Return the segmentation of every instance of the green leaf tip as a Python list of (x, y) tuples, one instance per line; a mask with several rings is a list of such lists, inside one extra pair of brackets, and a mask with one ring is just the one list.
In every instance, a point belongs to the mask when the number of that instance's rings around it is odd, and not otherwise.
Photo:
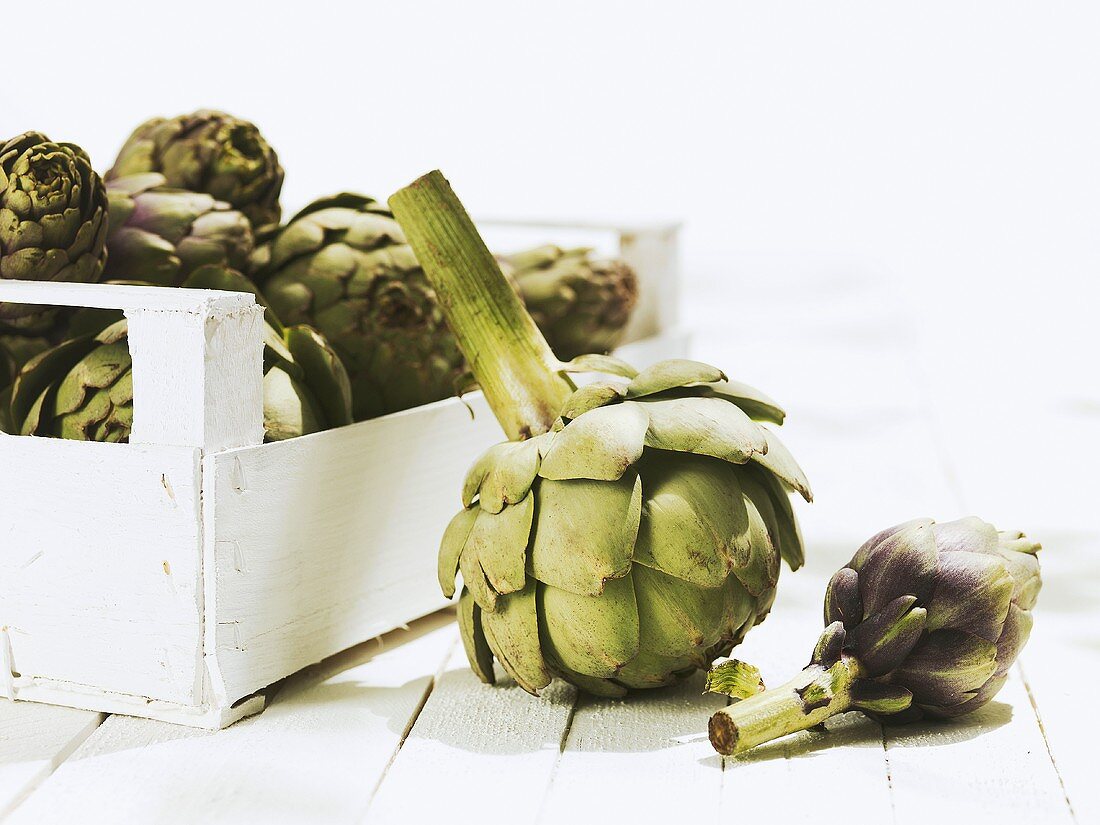
[(713, 665), (706, 677), (705, 692), (723, 694), (738, 700), (746, 699), (765, 690), (765, 686), (759, 669), (748, 663), (735, 659), (720, 660)]

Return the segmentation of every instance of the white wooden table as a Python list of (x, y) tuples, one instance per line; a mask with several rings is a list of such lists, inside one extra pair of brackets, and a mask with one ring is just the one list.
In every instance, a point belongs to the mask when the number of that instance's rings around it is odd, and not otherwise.
[(1100, 822), (1100, 787), (1091, 750), (1099, 729), (1092, 699), (1100, 679), (1100, 541), (1093, 464), (1100, 455), (1100, 398), (1097, 387), (1061, 386), (1040, 396), (999, 384), (1000, 366), (969, 363), (967, 353), (938, 353), (934, 336), (921, 335), (921, 321), (868, 277), (819, 278), (806, 287), (805, 273), (748, 263), (736, 314), (712, 301), (687, 306), (687, 319), (698, 331), (696, 354), (776, 396), (789, 411), (784, 437), (813, 480), (818, 502), (799, 508), (808, 544), (808, 567), (794, 575), (784, 570), (774, 611), (735, 654), (758, 664), (771, 684), (804, 665), (821, 625), (821, 597), (828, 578), (872, 532), (901, 520), (926, 515), (945, 520), (973, 512), (1005, 528), (1020, 528), (1043, 541), (1044, 587), (1030, 644), (997, 701), (957, 723), (886, 727), (853, 714), (830, 721), (828, 733), (805, 732), (735, 759), (720, 760), (705, 738), (708, 717), (724, 700), (701, 694), (701, 679), (618, 702), (581, 697), (560, 684), (535, 700), (513, 686), (484, 687), (468, 670), (450, 613), (438, 614), (302, 672), (274, 687), (267, 711), (218, 734), (124, 717), (0, 701), (0, 817), (6, 822), (326, 822), (415, 823), (445, 816), (447, 822), (659, 822), (824, 821), (981, 823)]

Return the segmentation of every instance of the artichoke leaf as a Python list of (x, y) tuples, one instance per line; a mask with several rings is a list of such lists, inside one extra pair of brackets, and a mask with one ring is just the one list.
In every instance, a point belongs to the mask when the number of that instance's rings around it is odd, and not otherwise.
[(753, 476), (769, 494), (774, 513), (778, 533), (777, 538), (780, 554), (792, 571), (799, 569), (804, 563), (804, 543), (800, 528), (792, 507), (788, 491), (773, 473), (761, 469)]
[(937, 546), (941, 553), (957, 551), (995, 555), (999, 552), (999, 539), (997, 530), (993, 525), (975, 517), (968, 517), (949, 522), (932, 524), (932, 528)]
[(591, 372), (615, 375), (629, 379), (633, 379), (638, 373), (636, 369), (622, 360), (610, 355), (590, 354), (583, 354), (559, 365), (560, 371), (568, 373), (582, 373)]
[(625, 392), (621, 385), (609, 382), (596, 382), (584, 386), (578, 389), (567, 398), (560, 413), (561, 418), (568, 421), (574, 419), (587, 412), (621, 400)]
[(538, 500), (528, 562), (532, 575), (541, 582), (579, 594), (598, 595), (603, 592), (605, 581), (625, 576), (630, 569), (641, 516), (642, 502), (642, 484), (636, 472), (630, 471), (617, 481), (568, 480), (564, 481), (540, 480), (537, 489)]
[(479, 560), (481, 569), (492, 587), (499, 594), (511, 593), (523, 589), (525, 582), (526, 552), (531, 529), (534, 510), (534, 496), (529, 495), (518, 504), (506, 506), (497, 514), (476, 507), (477, 517), (467, 538), (464, 553), (473, 553)]
[[(747, 493), (743, 493), (743, 501), (748, 517), (749, 550), (745, 563), (735, 567), (733, 573), (748, 592), (755, 597), (759, 597), (774, 589), (779, 574), (779, 556), (777, 548), (772, 544), (771, 535), (763, 515), (757, 507), (755, 501)], [(749, 479), (742, 479), (743, 486), (750, 484)]]
[(700, 666), (700, 658), (683, 656), (677, 657), (667, 656), (651, 652), (643, 647), (635, 657), (623, 667), (615, 677), (616, 683), (620, 683), (628, 688), (641, 689), (660, 687), (674, 684), (680, 674), (694, 670)]
[(853, 568), (843, 567), (834, 574), (827, 587), (824, 608), (824, 620), (827, 625), (840, 621), (845, 628), (852, 628), (863, 619), (862, 599), (859, 590), (859, 575)]
[(753, 420), (770, 422), (781, 426), (785, 419), (785, 411), (772, 399), (764, 393), (746, 384), (731, 380), (707, 385), (707, 393), (727, 400), (737, 405)]
[(483, 630), (481, 610), (467, 589), (463, 588), (459, 601), (457, 615), (460, 633), (470, 667), (482, 682), (489, 684), (495, 684), (495, 675), (493, 665), (493, 655)]
[(735, 405), (721, 399), (700, 397), (650, 399), (643, 402), (650, 419), (645, 442), (647, 446), (659, 449), (707, 455), (737, 464), (743, 464), (767, 450), (768, 446), (764, 430)]
[(850, 690), (852, 708), (869, 713), (888, 715), (902, 712), (909, 708), (913, 700), (913, 695), (909, 690), (899, 685), (894, 685), (877, 682), (869, 679), (857, 679), (853, 684)]
[(479, 500), (481, 508), (491, 513), (499, 513), (506, 505), (518, 503), (526, 497), (539, 470), (541, 460), (540, 451), (543, 442), (541, 436), (518, 442), (503, 442), (490, 448), (473, 465), (464, 480), (462, 498), (464, 506), (470, 506), (476, 496)]
[(267, 372), (262, 381), (263, 395), (263, 420), (266, 441), (280, 441), (319, 431), (323, 428), (319, 418), (321, 414), (318, 403), (310, 391), (286, 370), (277, 367)]
[(722, 586), (736, 562), (743, 564), (749, 552), (748, 517), (742, 498), (742, 492), (735, 468), (717, 459), (674, 453), (659, 453), (644, 460), (641, 467), (644, 495), (641, 521), (633, 559), (639, 563), (700, 586), (712, 588)]
[(858, 659), (868, 675), (877, 676), (888, 672), (901, 663), (917, 643), (926, 626), (926, 610), (914, 606), (916, 598), (912, 596), (901, 596), (896, 599), (846, 633), (846, 645)]
[(540, 588), (540, 614), (542, 630), (555, 659), (572, 671), (599, 678), (610, 678), (637, 654), (640, 644), (638, 605), (631, 576), (607, 582), (601, 596), (581, 595), (549, 585)]
[(297, 325), (285, 329), (284, 339), (295, 363), (301, 366), (304, 376), (304, 382), (313, 392), (323, 411), (326, 425), (331, 428), (352, 424), (352, 402), (350, 382), (343, 363), (324, 337), (308, 325)]
[(549, 684), (552, 678), (541, 649), (539, 631), (539, 620), (536, 608), (536, 583), (530, 582), (523, 590), (500, 598), (496, 612), (481, 614), (483, 629), (490, 646), (497, 658), (519, 686), (529, 693), (534, 694)]
[(808, 502), (812, 502), (813, 496), (808, 479), (787, 448), (773, 431), (763, 426), (758, 427), (764, 434), (766, 442), (766, 450), (752, 454), (752, 460), (772, 473), (792, 490), (797, 491)]
[(448, 525), (442, 538), (438, 558), (438, 581), (446, 598), (451, 598), (455, 591), (455, 580), (458, 570), (460, 556), (477, 517), (479, 511), (475, 509), (464, 509), (454, 516)]
[[(701, 652), (717, 642), (727, 631), (727, 615), (724, 600), (716, 589), (704, 588), (639, 564), (635, 566), (631, 575), (637, 596), (639, 619), (644, 649), (651, 653), (666, 656), (681, 656), (690, 651)], [(697, 663), (701, 666), (707, 664), (701, 661)]]
[(464, 586), (470, 591), (471, 595), (485, 613), (492, 613), (497, 607), (499, 597), (488, 581), (476, 552), (469, 548), (468, 541), (459, 558), (459, 569), (462, 575)]
[(100, 345), (93, 337), (81, 337), (67, 341), (30, 359), (14, 382), (12, 390), (11, 407), (11, 416), (16, 426), (29, 419), (32, 407), (41, 409), (41, 401), (43, 394), (87, 355)]
[(960, 630), (952, 629), (938, 631), (925, 635), (901, 665), (891, 673), (891, 682), (908, 688), (914, 694), (914, 702), (928, 709), (956, 705), (968, 701), (996, 673), (996, 645)]
[(903, 530), (891, 535), (867, 553), (864, 559), (854, 559), (851, 563), (859, 575), (859, 588), (865, 616), (872, 616), (899, 596), (914, 595), (920, 603), (926, 603), (931, 595), (937, 567), (937, 550), (930, 522), (913, 522)]
[(926, 605), (928, 614), (927, 629), (932, 631), (950, 627), (964, 628), (969, 632), (991, 642), (996, 642), (1001, 633), (1012, 597), (1014, 582), (1002, 559), (998, 556), (962, 551), (945, 551), (940, 547), (936, 577), (936, 586)]
[[(766, 554), (768, 565), (766, 569), (768, 577), (774, 583), (778, 581), (779, 570), (781, 539), (777, 516), (771, 498), (763, 487), (758, 482), (755, 474), (741, 474), (739, 477), (744, 495), (752, 503), (764, 524), (772, 551)], [(752, 516), (750, 510), (750, 532), (751, 528)]]
[(628, 385), (626, 389), (626, 398), (631, 399), (656, 394), (677, 387), (682, 387), (697, 384), (708, 384), (727, 380), (726, 375), (718, 368), (701, 362), (684, 359), (669, 359), (657, 363), (639, 372)]
[(645, 445), (646, 432), (649, 424), (647, 414), (637, 404), (618, 404), (591, 410), (570, 421), (556, 435), (539, 469), (539, 476), (551, 480), (586, 479), (611, 481), (621, 478), (624, 472), (641, 458)]

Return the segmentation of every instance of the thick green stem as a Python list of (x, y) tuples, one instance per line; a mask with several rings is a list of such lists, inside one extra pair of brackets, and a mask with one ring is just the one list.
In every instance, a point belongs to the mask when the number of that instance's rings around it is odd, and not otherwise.
[(710, 740), (717, 751), (725, 755), (737, 754), (773, 739), (813, 727), (832, 716), (851, 709), (851, 688), (858, 675), (858, 664), (852, 659), (843, 659), (827, 669), (811, 664), (795, 678), (784, 685), (763, 692), (718, 711), (710, 720), (709, 730)]
[(474, 224), (442, 174), (437, 169), (395, 193), (388, 202), (434, 289), (446, 318), (491, 408), (510, 439), (517, 440), (549, 431), (565, 399), (575, 387), (559, 369), (557, 359), (480, 236)]

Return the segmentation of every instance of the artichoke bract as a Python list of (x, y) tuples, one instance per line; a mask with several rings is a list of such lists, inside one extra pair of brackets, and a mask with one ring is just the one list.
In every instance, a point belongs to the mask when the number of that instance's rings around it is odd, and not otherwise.
[[(71, 325), (76, 336), (26, 362), (12, 385), (8, 411), (10, 431), (21, 434), (91, 441), (127, 442), (133, 422), (133, 388), (132, 365), (127, 338), (127, 322), (111, 311), (92, 311), (76, 315)], [(307, 326), (279, 327), (267, 322), (264, 329), (264, 367), (263, 390), (265, 441), (278, 441), (350, 423), (350, 395), (346, 375), (339, 360), (322, 336)], [(196, 288), (230, 288), (236, 291), (248, 291), (244, 275), (212, 266), (198, 269), (183, 285)]]
[(191, 114), (168, 118), (153, 118), (138, 126), (124, 144), (113, 166), (105, 175), (107, 181), (135, 174), (154, 172), (163, 174), (169, 186), (210, 195), (216, 199), (227, 203), (247, 216), (257, 236), (261, 237), (278, 227), (281, 213), (279, 203), (284, 173), (275, 152), (254, 124), (219, 111), (201, 110)]
[[(907, 722), (927, 717), (952, 718), (986, 705), (1004, 684), (1008, 672), (1028, 638), (1033, 623), (1031, 612), (1042, 584), (1036, 554), (1041, 546), (1018, 532), (1002, 532), (974, 517), (941, 524), (925, 518), (898, 525), (873, 536), (829, 582), (825, 600), (825, 627), (809, 664), (794, 680), (718, 711), (710, 721), (710, 741), (723, 754), (739, 753), (771, 739), (811, 727), (836, 714), (854, 709), (890, 722)], [(740, 664), (732, 661), (717, 667), (736, 669)]]
[[(446, 529), (439, 556), (439, 579), (445, 595), (453, 596), (457, 571), (463, 576), (458, 620), (471, 667), (486, 683), (494, 680), (493, 658), (526, 690), (536, 694), (556, 675), (593, 694), (618, 696), (630, 689), (666, 685), (728, 651), (767, 613), (773, 601), (781, 556), (794, 568), (802, 564), (802, 543), (788, 491), (811, 497), (805, 475), (764, 421), (782, 422), (783, 412), (762, 393), (728, 380), (719, 369), (691, 360), (664, 361), (640, 372), (609, 356), (587, 355), (565, 365), (554, 356), (442, 176), (434, 172), (394, 195), (390, 202), (439, 295), (449, 321), (498, 420), (511, 440), (491, 448), (471, 469), (462, 488), (462, 509)], [(627, 379), (600, 381), (576, 389), (566, 374), (571, 371), (597, 371)]]
[[(42, 133), (28, 132), (0, 145), (0, 277), (7, 279), (92, 283), (100, 279), (106, 257), (107, 201), (104, 184), (93, 169), (86, 153), (74, 144), (52, 142)], [(0, 302), (0, 329), (35, 332), (43, 331), (53, 323), (57, 312), (49, 308)]]
[(528, 310), (558, 357), (567, 360), (586, 353), (608, 353), (620, 343), (627, 323), (637, 300), (638, 288), (637, 277), (633, 269), (622, 260), (596, 258), (588, 248), (563, 249), (557, 246), (547, 245), (508, 255), (498, 256), (506, 272), (514, 281)]
[(396, 220), (385, 206), (366, 196), (346, 193), (313, 201), (254, 254), (253, 277), (261, 286), (274, 311), (288, 323), (306, 323), (318, 329), (332, 344), (347, 366), (352, 386), (354, 419), (362, 420), (436, 401), (456, 394), (456, 384), (465, 373), (464, 360), (438, 306), (434, 292)]
[(208, 194), (169, 187), (164, 176), (157, 173), (146, 173), (112, 179), (107, 186), (109, 208), (108, 257), (103, 276), (107, 280), (140, 281), (162, 286), (179, 286), (197, 267), (214, 264), (241, 270), (246, 269), (254, 244), (251, 224), (243, 214)]
[(32, 337), (9, 334), (0, 336), (0, 432), (11, 432), (14, 428), (10, 420), (10, 409), (11, 386), (23, 365), (34, 356), (50, 348), (52, 344), (48, 339), (40, 337)]

